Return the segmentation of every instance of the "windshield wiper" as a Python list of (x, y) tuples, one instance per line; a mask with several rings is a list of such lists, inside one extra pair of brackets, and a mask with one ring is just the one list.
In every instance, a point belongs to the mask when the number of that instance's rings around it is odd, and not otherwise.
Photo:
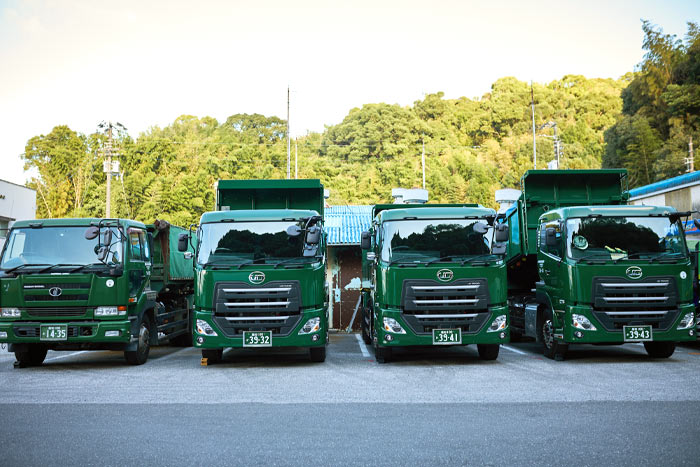
[(289, 258), (285, 260), (277, 262), (274, 266), (273, 269), (275, 269), (279, 266), (283, 264), (293, 262), (291, 261), (301, 260), (302, 263), (318, 261), (321, 257), (319, 256), (314, 256), (312, 257), (297, 257)]
[(399, 259), (395, 259), (390, 261), (388, 265), (389, 266), (396, 263), (402, 264), (400, 263), (407, 264), (417, 264), (426, 262), (418, 259), (412, 258), (414, 259), (405, 258), (401, 258)]
[[(581, 257), (576, 259), (575, 260), (576, 263), (580, 262), (584, 260), (595, 259), (593, 258), (599, 257), (599, 259), (604, 261), (611, 258), (606, 257), (610, 254), (609, 253), (603, 252), (597, 252), (599, 253), (594, 253), (587, 255)], [(601, 257), (602, 255), (607, 256), (605, 257)]]
[(467, 255), (448, 255), (450, 256), (446, 256), (436, 259), (426, 262), (425, 265), (427, 266), (434, 263), (439, 262), (450, 259), (455, 258), (463, 257)]
[[(482, 254), (474, 256), (467, 258), (461, 262), (461, 266), (467, 263), (470, 263), (475, 260), (481, 258), (492, 256), (498, 256), (492, 253), (485, 253), (487, 254)], [(481, 260), (485, 263), (487, 261)]]
[[(649, 263), (653, 263), (654, 261), (659, 260), (664, 257), (669, 257), (673, 255), (681, 255), (684, 253), (676, 252), (665, 252), (656, 255), (650, 258), (649, 259)], [(673, 258), (668, 258), (671, 259)]]
[[(10, 269), (4, 270), (3, 269), (4, 273), (8, 274), (25, 267), (40, 266), (48, 266), (48, 264), (46, 263), (37, 263), (35, 264), (24, 264), (14, 267)], [(34, 272), (36, 271), (31, 271)]]
[(42, 273), (47, 272), (55, 268), (62, 267), (77, 266), (67, 272), (71, 273), (79, 270), (88, 265), (86, 264), (64, 263), (60, 263), (58, 264), (54, 264), (40, 270), (36, 272), (38, 273)]

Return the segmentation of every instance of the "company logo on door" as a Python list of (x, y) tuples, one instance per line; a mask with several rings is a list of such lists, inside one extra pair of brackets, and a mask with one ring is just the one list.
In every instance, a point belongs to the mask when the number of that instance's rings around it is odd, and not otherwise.
[(453, 271), (449, 269), (441, 269), (437, 271), (437, 276), (438, 280), (445, 282), (448, 282), (452, 280), (454, 276)]
[(626, 274), (627, 276), (632, 279), (638, 279), (642, 277), (643, 273), (641, 268), (637, 266), (632, 266), (628, 268), (627, 267)]
[(255, 271), (249, 274), (249, 281), (254, 284), (260, 284), (264, 282), (265, 280), (265, 274), (259, 271)]

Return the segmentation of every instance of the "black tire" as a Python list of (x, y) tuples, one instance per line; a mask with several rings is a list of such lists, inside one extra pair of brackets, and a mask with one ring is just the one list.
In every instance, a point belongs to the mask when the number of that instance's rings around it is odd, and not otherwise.
[(310, 361), (320, 363), (325, 361), (326, 357), (326, 345), (319, 347), (309, 347), (309, 353)]
[(14, 351), (15, 355), (20, 367), (40, 366), (46, 358), (48, 348), (42, 345), (28, 345), (27, 350), (23, 351)]
[(219, 363), (222, 361), (223, 353), (223, 349), (202, 349), (202, 358), (205, 358), (209, 361), (206, 363), (213, 364)]
[(371, 332), (369, 328), (369, 324), (367, 323), (368, 319), (368, 312), (364, 309), (362, 315), (361, 332), (362, 338), (365, 344), (370, 345), (372, 342), (371, 336)]
[(144, 316), (139, 325), (139, 334), (137, 344), (137, 349), (134, 351), (125, 351), (124, 354), (125, 360), (132, 365), (142, 365), (147, 361), (150, 350), (150, 337), (151, 329), (149, 317)]
[(498, 357), (500, 348), (500, 344), (477, 344), (477, 348), (480, 359), (489, 361), (492, 360), (496, 360)]
[(558, 343), (554, 337), (553, 316), (551, 310), (545, 309), (542, 316), (541, 324), (539, 330), (540, 338), (543, 345), (543, 355), (548, 358), (558, 361), (564, 361), (569, 345)]
[(391, 358), (392, 354), (392, 349), (388, 347), (375, 346), (375, 359), (377, 363), (383, 364), (389, 362)]
[(644, 342), (645, 349), (650, 357), (655, 358), (669, 358), (674, 352), (677, 345), (673, 342), (655, 342)]

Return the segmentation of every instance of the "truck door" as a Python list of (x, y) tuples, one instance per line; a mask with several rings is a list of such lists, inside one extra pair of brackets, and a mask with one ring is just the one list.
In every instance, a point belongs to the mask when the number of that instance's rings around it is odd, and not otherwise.
[(147, 243), (145, 233), (142, 229), (128, 228), (129, 252), (129, 296), (137, 298), (147, 284), (151, 266), (150, 261), (150, 249)]
[(541, 280), (544, 284), (544, 290), (551, 300), (554, 307), (558, 302), (559, 298), (563, 296), (561, 288), (568, 282), (565, 279), (565, 263), (562, 261), (564, 252), (564, 239), (562, 225), (558, 220), (554, 221), (544, 222), (540, 225), (540, 255), (538, 255), (538, 269)]

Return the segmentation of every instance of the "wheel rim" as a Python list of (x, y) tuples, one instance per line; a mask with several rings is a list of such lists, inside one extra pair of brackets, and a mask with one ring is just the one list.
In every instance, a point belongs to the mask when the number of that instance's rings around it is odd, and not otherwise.
[(139, 353), (144, 356), (148, 350), (149, 330), (145, 323), (142, 323), (139, 335)]
[(543, 342), (547, 349), (551, 349), (553, 344), (554, 339), (553, 334), (553, 327), (551, 319), (547, 319), (544, 323), (542, 328)]

